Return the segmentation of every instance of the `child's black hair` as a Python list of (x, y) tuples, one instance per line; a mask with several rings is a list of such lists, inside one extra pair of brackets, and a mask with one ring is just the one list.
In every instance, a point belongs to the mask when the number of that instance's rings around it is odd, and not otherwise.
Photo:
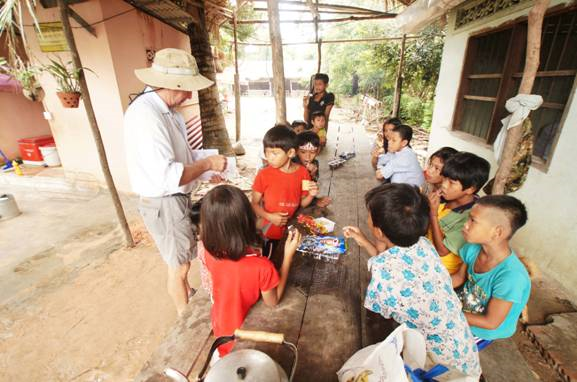
[(311, 122), (315, 120), (317, 118), (321, 117), (325, 119), (326, 121), (326, 117), (325, 114), (321, 111), (314, 111), (311, 115)]
[(432, 161), (433, 158), (437, 158), (443, 162), (443, 164), (451, 157), (458, 152), (457, 150), (451, 147), (442, 147), (436, 151), (430, 156), (429, 161)]
[(442, 172), (442, 176), (455, 180), (460, 182), (463, 190), (473, 187), (476, 193), (487, 181), (490, 171), (490, 165), (488, 161), (472, 153), (466, 152), (458, 152), (449, 158), (444, 164)]
[(402, 121), (399, 118), (395, 117), (389, 117), (384, 120), (382, 127), (384, 128), (385, 125), (391, 124), (395, 126), (395, 127), (398, 126), (402, 125)]
[(329, 83), (329, 77), (327, 74), (323, 73), (316, 73), (314, 76), (314, 80), (320, 80), (327, 84)]
[(249, 247), (258, 245), (258, 235), (256, 229), (256, 218), (248, 197), (238, 188), (230, 185), (220, 185), (211, 190), (203, 199), (201, 207), (200, 221), (201, 225), (201, 233), (200, 237), (206, 250), (213, 256), (220, 259), (238, 260), (245, 256)]
[(291, 124), (291, 126), (293, 129), (298, 126), (302, 126), (306, 128), (307, 127), (307, 123), (303, 120), (294, 120)]
[(492, 195), (488, 196), (484, 196), (475, 203), (479, 205), (498, 209), (503, 211), (508, 217), (511, 229), (511, 236), (520, 228), (524, 226), (528, 219), (527, 211), (525, 206), (521, 201), (514, 197), (507, 195)]
[(407, 140), (408, 144), (410, 145), (413, 133), (413, 129), (410, 126), (402, 124), (401, 125), (395, 126), (392, 131), (395, 132), (399, 133), (401, 140)]
[(264, 148), (279, 148), (286, 152), (287, 152), (291, 149), (297, 149), (297, 135), (289, 128), (285, 125), (275, 125), (274, 127), (268, 130), (263, 139), (263, 144)]
[(377, 187), (368, 192), (365, 196), (366, 205), (371, 217), (374, 226), (380, 229), (383, 234), (395, 245), (403, 247), (408, 247), (417, 243), (420, 237), (425, 235), (427, 231), (429, 223), (429, 206), (428, 199), (420, 192), (418, 188), (407, 184), (402, 184), (385, 184)]
[(297, 139), (298, 147), (305, 145), (309, 143), (313, 145), (314, 147), (318, 148), (321, 146), (319, 137), (315, 132), (311, 131), (305, 131), (297, 136)]

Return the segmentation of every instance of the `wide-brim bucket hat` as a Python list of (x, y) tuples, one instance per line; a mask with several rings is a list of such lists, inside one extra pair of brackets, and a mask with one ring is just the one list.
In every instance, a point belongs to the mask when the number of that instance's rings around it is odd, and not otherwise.
[(167, 48), (156, 52), (152, 65), (148, 68), (134, 70), (137, 79), (150, 86), (174, 90), (193, 91), (204, 89), (210, 87), (214, 82), (203, 76), (199, 72), (195, 58), (190, 54), (183, 50), (171, 48)]

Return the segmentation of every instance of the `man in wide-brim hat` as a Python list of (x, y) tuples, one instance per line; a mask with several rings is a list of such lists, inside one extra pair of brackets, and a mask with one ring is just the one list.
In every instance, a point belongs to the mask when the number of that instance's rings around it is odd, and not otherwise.
[(150, 68), (135, 70), (135, 75), (147, 86), (130, 105), (126, 111), (124, 123), (128, 170), (133, 191), (140, 195), (139, 210), (144, 222), (168, 268), (168, 291), (176, 306), (180, 316), (188, 303), (190, 289), (187, 279), (190, 263), (196, 255), (196, 244), (191, 217), (191, 204), (190, 193), (197, 187), (197, 178), (209, 170), (223, 172), (226, 166), (226, 157), (219, 155), (210, 156), (201, 160), (194, 161), (192, 151), (187, 140), (186, 128), (184, 118), (173, 109), (192, 97), (192, 92), (212, 86), (212, 81), (199, 74), (195, 58), (183, 50), (169, 48), (158, 51)]

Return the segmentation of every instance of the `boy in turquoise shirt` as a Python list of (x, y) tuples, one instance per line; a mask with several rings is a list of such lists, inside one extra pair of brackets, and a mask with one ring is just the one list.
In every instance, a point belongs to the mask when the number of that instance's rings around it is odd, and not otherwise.
[(480, 198), (472, 209), (468, 221), (464, 224), (463, 234), (468, 243), (459, 252), (463, 262), (458, 272), (452, 275), (454, 288), (464, 285), (459, 294), (467, 320), (474, 335), (482, 339), (491, 340), (511, 337), (515, 332), (518, 319), (529, 298), (531, 286), (530, 277), (525, 267), (510, 247), (509, 242), (513, 234), (527, 222), (527, 213), (524, 205), (516, 198), (504, 195), (496, 195)]

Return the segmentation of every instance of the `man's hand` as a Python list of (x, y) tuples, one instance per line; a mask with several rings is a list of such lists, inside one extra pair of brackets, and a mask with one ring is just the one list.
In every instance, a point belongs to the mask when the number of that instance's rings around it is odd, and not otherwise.
[(222, 155), (213, 155), (215, 156), (210, 156), (206, 158), (206, 159), (209, 164), (209, 170), (215, 171), (218, 172), (222, 172), (226, 169), (227, 161), (226, 157)]
[(221, 175), (217, 174), (216, 174), (212, 176), (209, 181), (210, 183), (217, 184), (223, 182), (225, 180)]
[(287, 223), (289, 218), (289, 214), (285, 212), (278, 212), (274, 213), (270, 213), (268, 219), (273, 225), (278, 226), (286, 226)]
[(428, 197), (430, 206), (430, 215), (436, 217), (438, 213), (439, 206), (441, 201), (440, 190), (432, 192), (431, 192)]
[(384, 178), (384, 177), (381, 172), (380, 170), (376, 170), (376, 179), (379, 180), (383, 180)]

